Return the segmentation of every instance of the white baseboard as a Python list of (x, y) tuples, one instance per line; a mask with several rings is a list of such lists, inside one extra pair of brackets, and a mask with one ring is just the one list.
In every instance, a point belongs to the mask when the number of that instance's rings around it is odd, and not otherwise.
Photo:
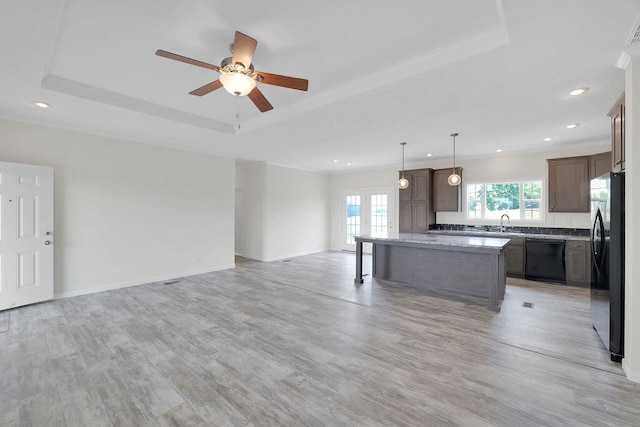
[(319, 250), (301, 253), (292, 254), (273, 257), (268, 258), (264, 259), (260, 259), (259, 261), (266, 262), (270, 262), (279, 261), (292, 258), (310, 255), (324, 252), (328, 251), (325, 249), (323, 250)]
[(236, 264), (231, 264), (213, 268), (215, 269), (206, 269), (163, 276), (142, 279), (126, 282), (116, 283), (94, 288), (87, 288), (75, 291), (58, 293), (54, 294), (54, 299), (59, 299), (83, 295), (117, 289), (151, 283), (166, 281), (202, 274), (235, 268)]
[(640, 383), (640, 372), (632, 370), (626, 358), (623, 358), (622, 363), (622, 367), (626, 375), (628, 380), (635, 382)]

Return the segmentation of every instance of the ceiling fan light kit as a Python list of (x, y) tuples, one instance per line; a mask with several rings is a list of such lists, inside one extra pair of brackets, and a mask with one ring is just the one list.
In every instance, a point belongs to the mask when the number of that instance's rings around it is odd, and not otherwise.
[(220, 81), (227, 92), (237, 96), (246, 96), (257, 86), (256, 81), (251, 77), (239, 72), (223, 72), (219, 78)]
[(216, 71), (222, 75), (218, 79), (190, 92), (191, 95), (202, 96), (224, 87), (226, 91), (235, 96), (248, 96), (257, 108), (262, 112), (270, 111), (273, 107), (259, 89), (256, 83), (261, 83), (304, 91), (308, 91), (308, 81), (309, 80), (261, 72), (255, 72), (252, 60), (257, 44), (256, 40), (236, 30), (234, 42), (231, 46), (232, 57), (223, 58), (220, 66), (211, 64), (162, 50), (157, 50), (156, 55)]

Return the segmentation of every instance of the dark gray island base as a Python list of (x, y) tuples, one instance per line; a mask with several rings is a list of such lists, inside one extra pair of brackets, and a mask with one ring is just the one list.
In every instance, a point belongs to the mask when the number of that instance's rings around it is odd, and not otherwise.
[(362, 246), (365, 241), (373, 244), (372, 264), (373, 276), (377, 278), (404, 283), (427, 289), (434, 289), (474, 296), (489, 298), (488, 310), (500, 312), (500, 304), (504, 297), (506, 281), (505, 247), (510, 239), (422, 234), (400, 234), (386, 236), (356, 236), (356, 272), (355, 283), (363, 283), (362, 272)]

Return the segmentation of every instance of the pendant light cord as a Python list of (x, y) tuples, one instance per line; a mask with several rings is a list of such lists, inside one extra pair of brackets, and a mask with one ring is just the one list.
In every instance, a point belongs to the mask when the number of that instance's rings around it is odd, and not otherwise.
[(402, 147), (402, 178), (404, 178), (405, 160), (405, 148), (406, 142), (403, 142), (401, 143)]
[(458, 134), (459, 133), (454, 133), (450, 135), (453, 137), (453, 161), (452, 174), (456, 174), (456, 164), (455, 151), (456, 153), (455, 147), (455, 143), (456, 137)]
[(455, 157), (455, 134), (453, 137), (453, 164), (452, 173), (455, 173), (455, 162), (456, 164)]
[(405, 168), (405, 148), (406, 142), (401, 142), (402, 150), (402, 166), (401, 177), (399, 181), (398, 180), (398, 185), (401, 190), (406, 190), (409, 186), (410, 184), (408, 179), (406, 179), (404, 174)]

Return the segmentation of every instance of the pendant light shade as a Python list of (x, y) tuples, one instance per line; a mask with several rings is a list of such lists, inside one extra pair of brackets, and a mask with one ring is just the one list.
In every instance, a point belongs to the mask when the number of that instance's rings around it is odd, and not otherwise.
[(449, 185), (453, 186), (457, 186), (460, 185), (461, 181), (461, 176), (455, 173), (453, 173), (448, 177), (448, 181)]
[(404, 153), (405, 145), (408, 143), (404, 142), (401, 142), (402, 150), (402, 168), (401, 177), (398, 182), (398, 185), (400, 189), (407, 189), (409, 186), (409, 180), (404, 177)]
[(455, 158), (455, 139), (457, 135), (458, 137), (458, 133), (452, 133), (451, 135), (453, 138), (453, 164), (452, 173), (448, 178), (448, 182), (450, 186), (457, 186), (461, 184), (461, 176), (456, 173)]

